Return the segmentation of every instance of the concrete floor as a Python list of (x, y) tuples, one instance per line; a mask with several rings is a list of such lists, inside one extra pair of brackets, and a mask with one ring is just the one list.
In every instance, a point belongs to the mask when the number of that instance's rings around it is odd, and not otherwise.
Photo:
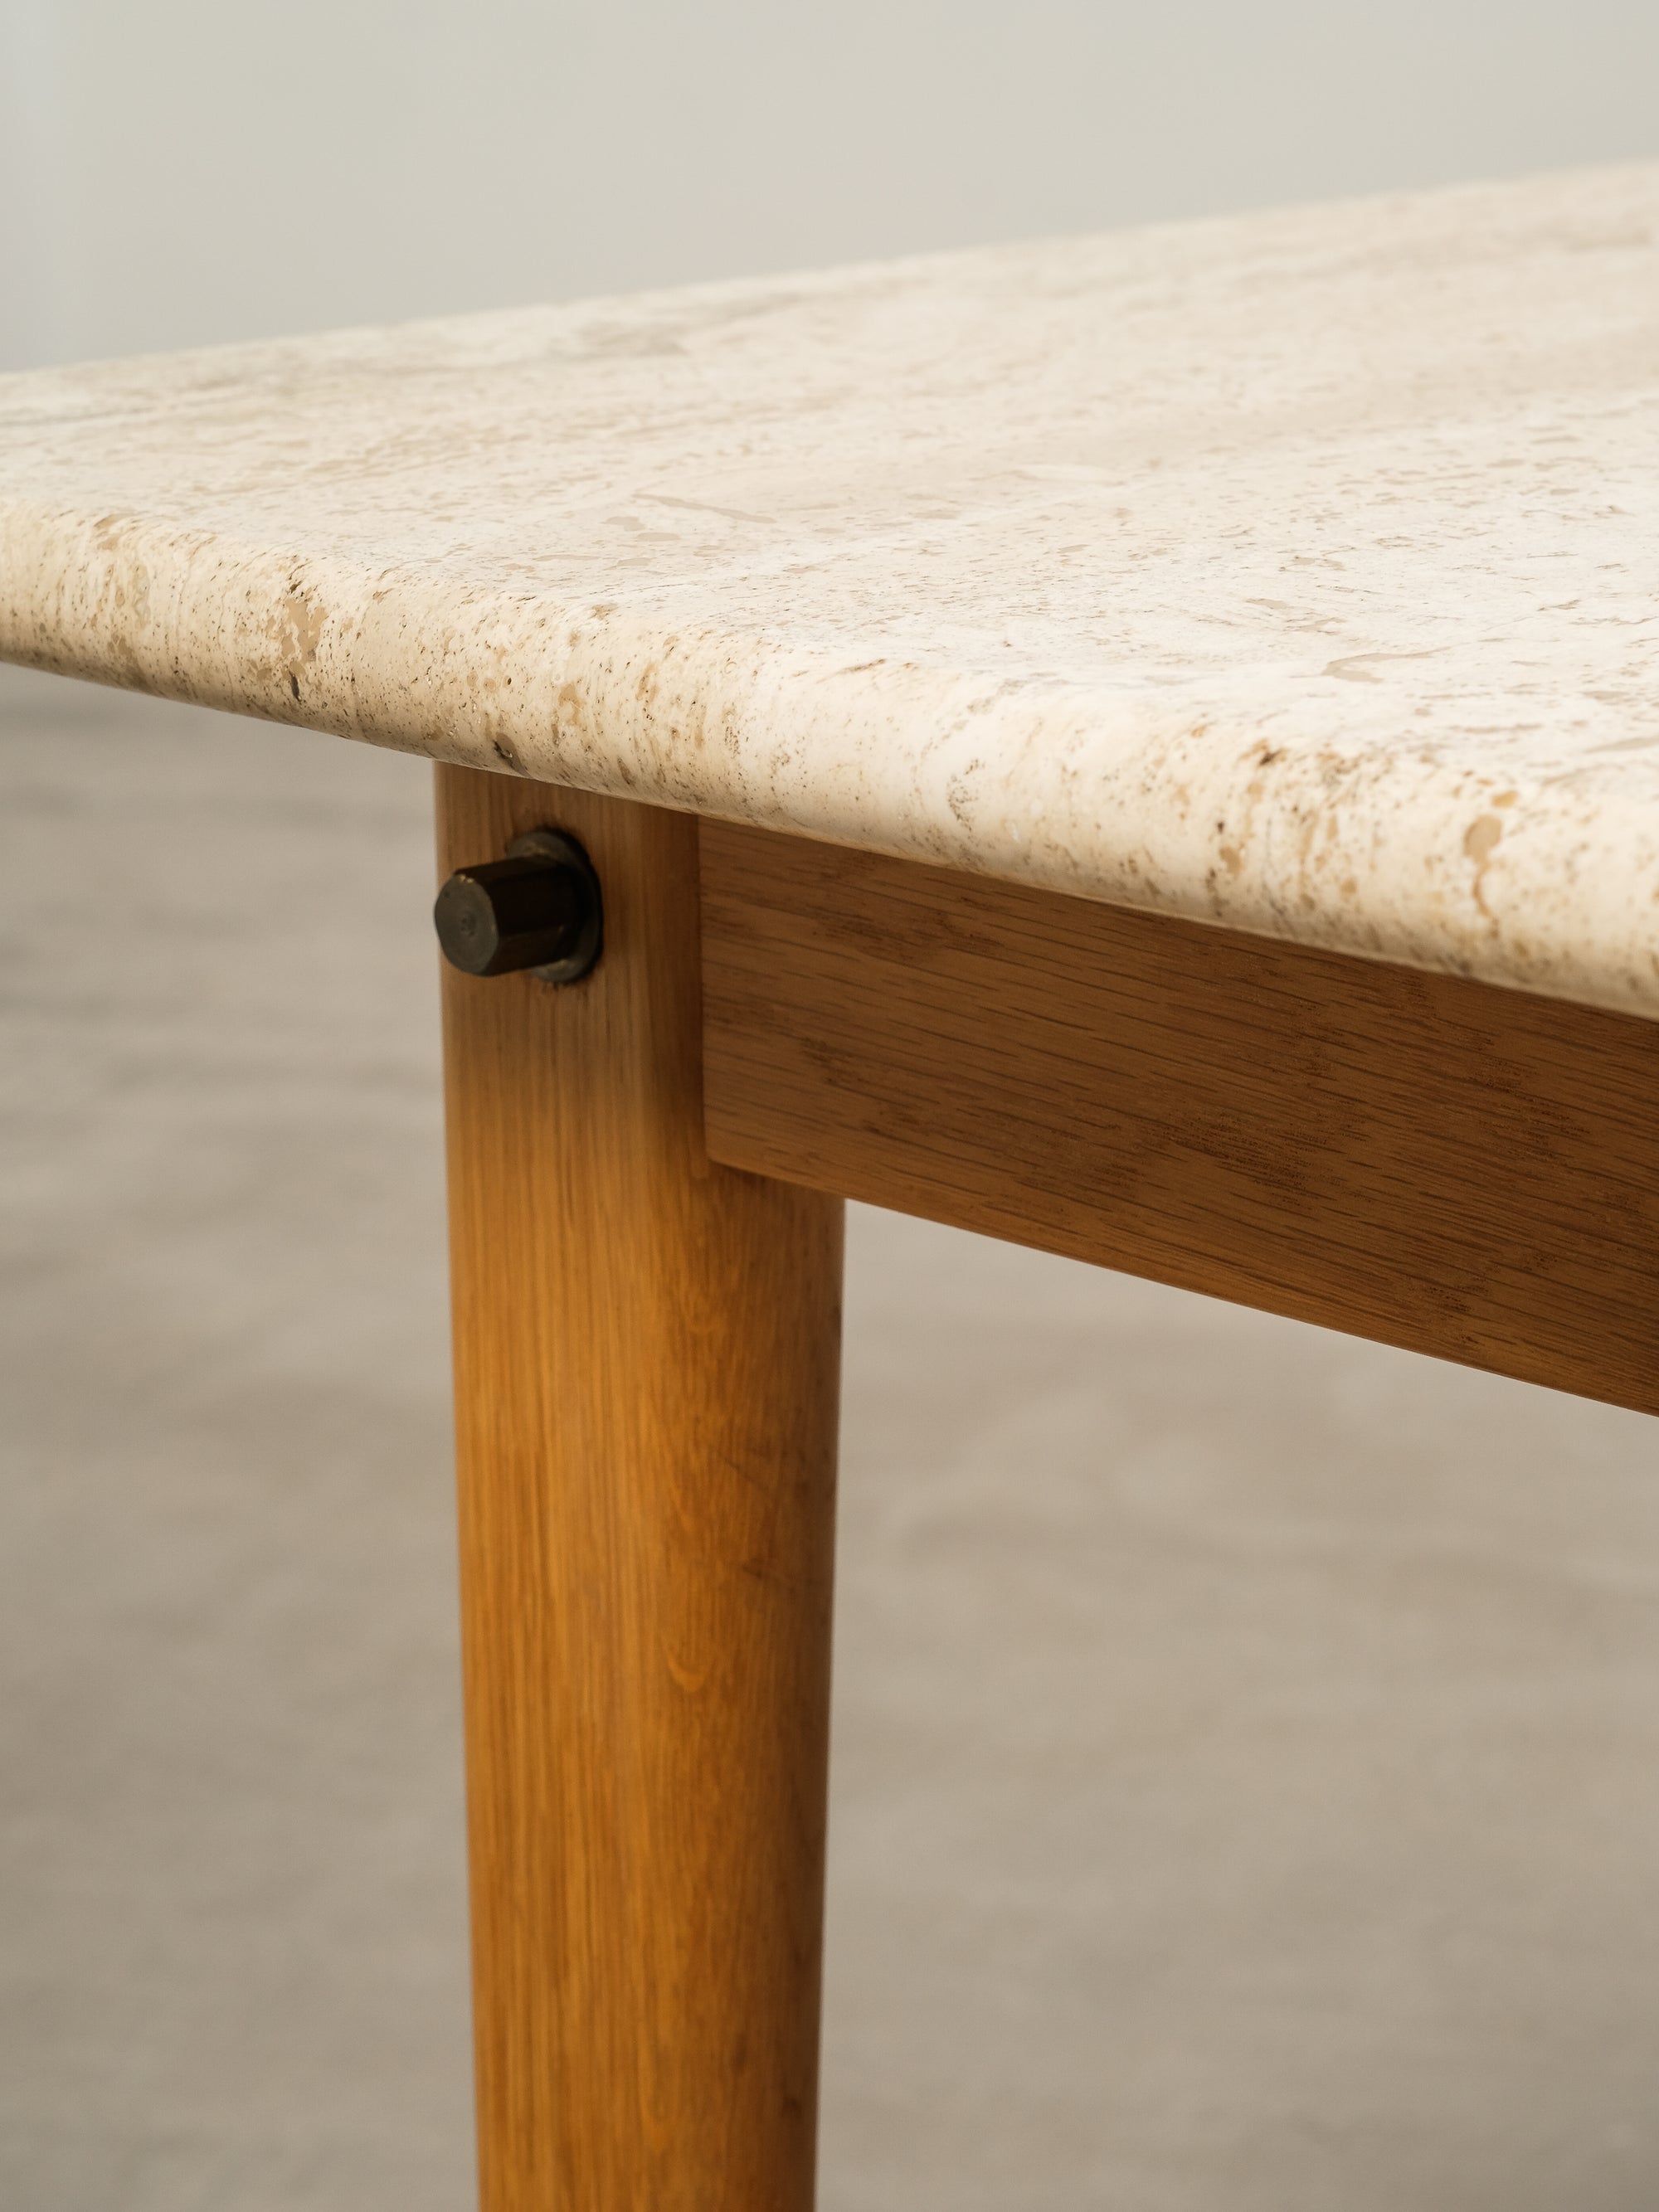
[[(1659, 2179), (1659, 1465), (1645, 1421), (889, 1217), (852, 1223), (823, 2131), (825, 2212), (1654, 2212)], [(28, 2212), (459, 2212), (472, 2198), (427, 771), (411, 761), (0, 671), (0, 2207)]]

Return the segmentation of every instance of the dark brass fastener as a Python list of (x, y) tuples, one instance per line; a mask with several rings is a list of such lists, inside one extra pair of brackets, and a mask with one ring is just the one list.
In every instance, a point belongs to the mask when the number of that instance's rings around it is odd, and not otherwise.
[(486, 977), (527, 969), (547, 983), (571, 983), (588, 973), (599, 957), (604, 935), (599, 881), (586, 854), (574, 839), (555, 829), (532, 830), (513, 841), (502, 860), (461, 867), (450, 876), (438, 895), (433, 915), (441, 950), (451, 963), (469, 975)]

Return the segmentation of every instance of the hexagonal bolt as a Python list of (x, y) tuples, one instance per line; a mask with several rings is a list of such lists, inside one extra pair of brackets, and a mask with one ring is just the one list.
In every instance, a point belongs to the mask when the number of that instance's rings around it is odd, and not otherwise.
[(538, 829), (514, 840), (502, 860), (467, 866), (453, 873), (439, 892), (433, 915), (441, 950), (452, 964), (469, 975), (485, 978), (527, 969), (549, 983), (573, 982), (591, 971), (603, 949), (602, 903), (599, 879), (580, 845), (561, 831)]

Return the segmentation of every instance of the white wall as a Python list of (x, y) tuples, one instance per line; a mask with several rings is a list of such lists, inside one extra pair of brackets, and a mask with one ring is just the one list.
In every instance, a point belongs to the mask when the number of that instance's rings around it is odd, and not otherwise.
[(476, 307), (1543, 167), (1659, 154), (1659, 0), (0, 0), (0, 366)]

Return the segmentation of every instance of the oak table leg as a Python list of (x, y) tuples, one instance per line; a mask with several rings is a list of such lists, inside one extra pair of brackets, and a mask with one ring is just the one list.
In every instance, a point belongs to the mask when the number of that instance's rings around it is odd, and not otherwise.
[(702, 1140), (696, 823), (661, 811), (451, 768), (437, 772), (441, 866), (496, 858), (521, 830), (554, 823), (586, 845), (605, 890), (605, 952), (591, 977), (560, 989), (519, 974), (483, 981), (446, 970), (444, 992), (480, 2156), (483, 2212), (807, 2212), (813, 2186), (841, 1267), (841, 1201), (710, 1164)]

